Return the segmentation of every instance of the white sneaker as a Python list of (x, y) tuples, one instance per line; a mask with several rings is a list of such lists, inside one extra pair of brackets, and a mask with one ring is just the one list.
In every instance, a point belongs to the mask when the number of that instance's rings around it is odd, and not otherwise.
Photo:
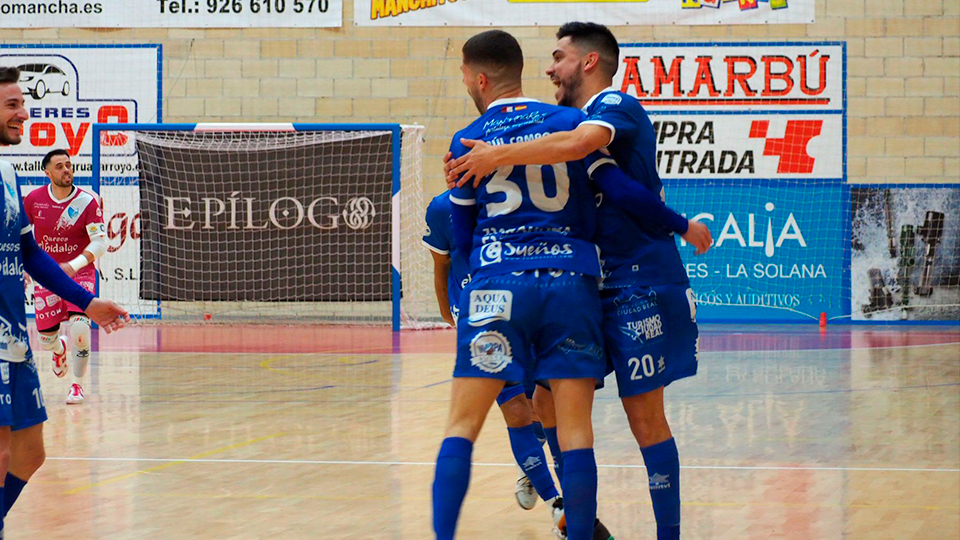
[(565, 514), (564, 513), (564, 505), (562, 497), (556, 497), (551, 503), (550, 510), (554, 525), (553, 532), (557, 538), (564, 540), (567, 538)]
[(83, 390), (80, 384), (73, 383), (66, 399), (66, 404), (82, 404), (84, 400), (84, 395)]
[(525, 510), (530, 510), (534, 508), (537, 502), (538, 494), (526, 474), (521, 474), (521, 476), (516, 480), (515, 495), (518, 505)]
[(63, 378), (67, 373), (68, 368), (67, 363), (68, 354), (67, 343), (65, 336), (59, 336), (59, 340), (64, 351), (63, 355), (58, 355), (54, 354), (52, 359), (53, 363), (52, 369), (57, 378)]

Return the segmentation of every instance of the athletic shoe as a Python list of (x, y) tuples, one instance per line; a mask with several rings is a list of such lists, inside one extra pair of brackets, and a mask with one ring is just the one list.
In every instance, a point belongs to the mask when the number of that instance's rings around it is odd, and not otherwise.
[[(596, 519), (593, 533), (592, 540), (615, 540), (613, 535), (609, 531), (602, 523), (599, 519)], [(559, 539), (564, 540), (567, 538), (567, 532), (565, 515), (557, 524), (553, 532)]]
[(84, 400), (84, 396), (82, 387), (78, 383), (73, 383), (66, 399), (66, 404), (82, 404)]
[(615, 540), (613, 536), (598, 518), (595, 522), (595, 526), (592, 540)]
[(538, 495), (527, 475), (523, 474), (517, 479), (515, 489), (515, 495), (518, 505), (525, 510), (530, 510), (534, 508), (537, 502)]
[(64, 351), (62, 355), (53, 354), (53, 372), (58, 378), (62, 378), (66, 375), (68, 370), (67, 367), (67, 342), (65, 337), (61, 336), (59, 340)]
[(566, 522), (564, 511), (564, 505), (562, 497), (557, 496), (553, 501), (550, 509), (553, 520), (554, 527), (552, 532), (556, 535), (558, 539), (563, 540), (567, 539)]

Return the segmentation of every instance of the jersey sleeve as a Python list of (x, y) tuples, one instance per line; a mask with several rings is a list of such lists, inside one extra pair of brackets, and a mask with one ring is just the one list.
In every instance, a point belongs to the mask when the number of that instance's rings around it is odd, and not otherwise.
[[(456, 187), (451, 190), (450, 199), (451, 203), (462, 206), (476, 205), (476, 189), (473, 187), (472, 182), (469, 182), (461, 187)], [(467, 153), (467, 149), (460, 142), (460, 138), (465, 136), (462, 131), (455, 134), (451, 142), (450, 151), (454, 159), (458, 158)]]
[(20, 233), (21, 235), (32, 232), (33, 228), (25, 207), (21, 184), (19, 176), (16, 177), (17, 193), (19, 199), (20, 223), (21, 230)]
[(610, 132), (610, 138), (607, 147), (619, 138), (628, 139), (635, 137), (639, 129), (638, 115), (643, 113), (642, 108), (636, 99), (617, 93), (609, 93), (602, 96), (597, 104), (593, 105), (591, 109), (583, 123), (597, 125), (607, 128)]
[(426, 228), (423, 241), (426, 246), (433, 251), (440, 254), (449, 254), (451, 250), (450, 240), (443, 234), (444, 228), (449, 225), (450, 216), (444, 213), (436, 197), (429, 204), (425, 214)]
[(106, 230), (99, 198), (94, 196), (90, 204), (87, 205), (81, 220), (89, 237), (106, 236)]

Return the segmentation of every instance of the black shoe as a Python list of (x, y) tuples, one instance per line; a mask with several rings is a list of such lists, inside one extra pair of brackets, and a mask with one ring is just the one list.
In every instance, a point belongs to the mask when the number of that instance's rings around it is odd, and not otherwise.
[(593, 536), (593, 540), (614, 540), (613, 536), (598, 518), (595, 522), (595, 524)]

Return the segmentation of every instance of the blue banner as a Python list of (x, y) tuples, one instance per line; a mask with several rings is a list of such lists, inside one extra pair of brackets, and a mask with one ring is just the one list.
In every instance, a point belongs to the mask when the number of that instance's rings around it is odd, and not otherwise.
[(850, 239), (845, 235), (849, 205), (844, 203), (844, 187), (841, 181), (762, 180), (728, 181), (708, 180), (664, 180), (667, 204), (688, 217), (704, 223), (709, 227), (714, 239), (714, 246), (706, 255), (696, 256), (692, 247), (681, 241), (681, 255), (698, 300), (698, 320), (715, 322), (739, 320), (774, 321), (810, 321), (825, 312), (829, 318), (849, 313), (849, 304), (843, 301), (848, 266), (845, 262), (844, 246)]

